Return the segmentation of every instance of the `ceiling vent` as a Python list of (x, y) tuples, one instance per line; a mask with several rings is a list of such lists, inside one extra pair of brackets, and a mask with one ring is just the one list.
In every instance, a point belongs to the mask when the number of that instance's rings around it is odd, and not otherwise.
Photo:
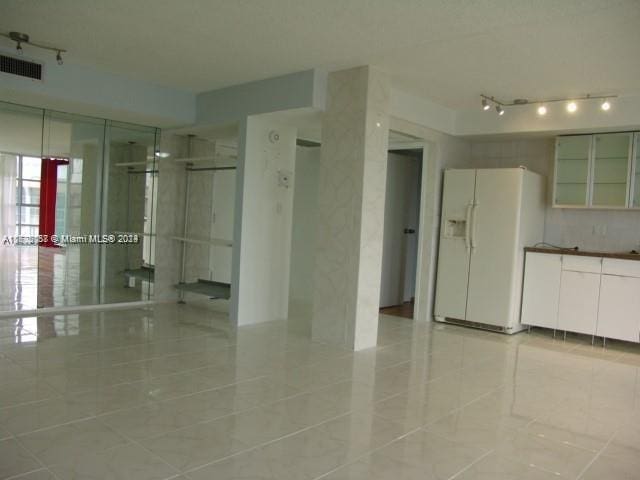
[(1, 54), (0, 55), (0, 71), (8, 74), (15, 75), (37, 80), (42, 80), (42, 72), (43, 68), (42, 64), (37, 63)]

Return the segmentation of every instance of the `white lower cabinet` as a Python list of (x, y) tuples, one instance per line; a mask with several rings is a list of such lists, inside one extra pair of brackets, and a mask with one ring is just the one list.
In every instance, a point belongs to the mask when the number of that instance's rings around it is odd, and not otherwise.
[(595, 334), (598, 317), (598, 301), (600, 285), (600, 274), (571, 271), (562, 271), (560, 288), (557, 329), (567, 331), (588, 334)]
[(640, 342), (640, 260), (527, 252), (523, 288), (521, 319), (523, 324), (634, 342)]
[(635, 342), (640, 342), (640, 278), (611, 275), (602, 275), (600, 297), (596, 335), (609, 338)]
[(560, 288), (562, 256), (531, 252), (526, 254), (526, 261), (522, 303), (521, 324), (557, 329), (558, 308)]

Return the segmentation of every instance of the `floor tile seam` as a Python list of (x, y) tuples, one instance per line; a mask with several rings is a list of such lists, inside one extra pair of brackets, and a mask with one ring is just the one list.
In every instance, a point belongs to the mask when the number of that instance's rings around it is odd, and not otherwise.
[[(550, 437), (545, 436), (541, 436), (535, 433), (530, 431), (530, 427), (536, 422), (541, 422), (542, 417), (544, 416), (540, 415), (531, 420), (526, 424), (517, 429), (525, 434), (538, 438), (543, 438), (553, 444), (567, 446), (579, 450), (595, 454), (599, 453), (604, 447), (598, 450), (591, 449), (577, 444), (565, 441), (558, 440)], [(619, 427), (605, 443), (605, 447), (615, 435), (619, 429)], [(558, 405), (563, 402), (562, 401), (558, 402)], [(549, 472), (548, 470), (544, 469), (544, 470)], [(555, 473), (554, 471), (549, 473)], [(576, 432), (571, 432), (574, 433), (580, 433)]]
[(31, 434), (38, 433), (52, 429), (62, 427), (89, 420), (97, 419), (97, 415), (93, 414), (86, 416), (67, 421), (53, 425), (42, 427), (17, 434), (14, 434), (16, 438), (21, 438)]
[[(397, 438), (371, 450), (364, 453), (360, 455), (354, 459), (333, 469), (332, 470), (312, 479), (315, 480), (320, 480), (324, 478), (342, 468), (346, 466), (354, 464), (358, 462), (364, 458), (385, 448), (393, 443), (401, 440), (422, 430), (422, 427), (417, 427), (405, 433)], [(446, 440), (447, 439), (433, 432), (428, 433), (437, 436)]]
[[(144, 341), (123, 345), (113, 347), (93, 349), (86, 352), (76, 352), (75, 355), (82, 355), (101, 352), (145, 345), (149, 345), (163, 341), (177, 341), (182, 339), (201, 338), (201, 335), (190, 335), (186, 336), (179, 336), (175, 337), (171, 336), (167, 337), (161, 337), (157, 340), (152, 342)], [(78, 339), (74, 346), (83, 346), (83, 344), (100, 339), (105, 339), (110, 338), (109, 335), (102, 335), (92, 336), (81, 340), (79, 335), (66, 335), (62, 337), (49, 337), (52, 338), (71, 338)], [(14, 347), (9, 350), (18, 350), (22, 348), (31, 348), (36, 349), (41, 348), (44, 350), (55, 350), (59, 348), (63, 349), (63, 346), (55, 345), (43, 346), (47, 344), (35, 345), (31, 344), (24, 347)]]
[(95, 453), (103, 453), (113, 449), (120, 448), (129, 444), (136, 445), (152, 457), (160, 461), (176, 474), (174, 474), (164, 478), (161, 480), (166, 480), (180, 476), (181, 472), (179, 469), (173, 466), (163, 459), (161, 456), (150, 450), (140, 442), (109, 426), (101, 422), (104, 425), (125, 439), (127, 443), (118, 445), (111, 448), (102, 450)]
[[(216, 365), (207, 365), (193, 369), (181, 371), (155, 376), (146, 377), (142, 379), (118, 382), (110, 385), (105, 385), (100, 388), (111, 388), (126, 385), (131, 385), (140, 384), (162, 378), (189, 373), (189, 374), (215, 366)], [(50, 388), (52, 388), (59, 392), (64, 396), (68, 394), (77, 395), (95, 391), (94, 387), (71, 392), (62, 392), (60, 388), (53, 386)], [(259, 375), (255, 377), (251, 377), (246, 380), (252, 380), (263, 377), (268, 375)], [(234, 385), (235, 383), (224, 385), (224, 386)]]
[(228, 345), (191, 351), (174, 353), (164, 354), (159, 354), (154, 356), (148, 357), (142, 359), (124, 362), (115, 363), (105, 366), (104, 368), (114, 367), (118, 367), (150, 361), (157, 360), (163, 358), (170, 358), (178, 356), (183, 355), (197, 354), (207, 352), (211, 352), (225, 349), (236, 346), (238, 346), (234, 344)]
[[(205, 468), (252, 451), (258, 450), (268, 445), (317, 427), (340, 418), (350, 415), (357, 412), (350, 411), (319, 423), (281, 437), (233, 454), (206, 464), (185, 471), (184, 474), (189, 478), (191, 478), (189, 474)], [(366, 456), (389, 445), (394, 442), (402, 439), (420, 430), (419, 427), (410, 430), (395, 438), (373, 449), (369, 450), (341, 465), (312, 480), (318, 480), (349, 464), (355, 463)], [(390, 420), (375, 414), (372, 415), (387, 421), (391, 421)]]
[[(125, 447), (128, 445), (136, 445), (141, 448), (147, 453), (159, 460), (171, 469), (175, 473), (168, 477), (164, 477), (162, 480), (178, 477), (180, 476), (180, 470), (168, 463), (158, 455), (150, 451), (138, 442), (128, 437), (122, 433), (101, 422), (100, 423), (104, 426), (126, 441), (109, 447), (96, 450), (88, 453), (87, 456), (94, 455), (101, 455), (114, 450)], [(53, 474), (52, 468), (58, 466), (64, 466), (64, 463), (52, 463), (51, 465), (47, 465), (41, 462), (46, 470)], [(59, 477), (54, 475), (56, 479)]]
[[(238, 384), (232, 384), (193, 393), (182, 396), (159, 400), (152, 400), (136, 405), (121, 408), (111, 411), (101, 413), (95, 415), (95, 418), (101, 420), (107, 416), (120, 413), (127, 410), (141, 408), (156, 405), (160, 406), (164, 403), (176, 400), (180, 400), (203, 393), (224, 389)], [(242, 413), (277, 403), (281, 401), (287, 400), (308, 392), (303, 392), (290, 395), (277, 400), (262, 403), (245, 408), (233, 411), (229, 413), (206, 419), (195, 422), (187, 426), (168, 431), (167, 433), (179, 430), (183, 428), (201, 423), (205, 423), (236, 414)], [(155, 436), (151, 437), (145, 437), (145, 440), (155, 438)]]
[(44, 468), (48, 470), (47, 466), (46, 465), (31, 449), (27, 448), (27, 447), (18, 435), (14, 435), (14, 440), (20, 447), (22, 449), (26, 452), (39, 464), (41, 468), (35, 470), (38, 470)]
[(24, 472), (18, 474), (3, 478), (3, 480), (14, 480), (19, 479), (24, 476), (27, 475), (44, 470), (51, 474), (55, 479), (59, 478), (53, 474), (48, 468), (44, 467), (34, 469)]
[(607, 448), (613, 441), (616, 436), (620, 430), (618, 427), (615, 432), (611, 434), (607, 441), (598, 452), (597, 451), (591, 460), (579, 473), (576, 477), (576, 480), (580, 480), (592, 465), (602, 456), (604, 452)]
[(57, 395), (50, 396), (35, 400), (30, 400), (14, 404), (4, 406), (0, 407), (0, 412), (12, 408), (23, 407), (46, 401), (55, 399), (64, 398), (64, 394), (62, 394), (56, 389), (54, 389)]
[(495, 449), (491, 449), (482, 455), (460, 470), (449, 477), (448, 476), (448, 480), (453, 480), (461, 475), (465, 472), (472, 468), (472, 467), (486, 458), (495, 452)]
[(269, 445), (285, 439), (313, 429), (327, 423), (348, 415), (353, 412), (349, 411), (327, 419), (320, 422), (289, 433), (277, 438), (258, 444), (252, 446), (208, 463), (182, 471), (182, 473), (188, 476), (191, 473), (204, 468), (227, 460), (234, 457), (261, 449)]
[[(249, 412), (253, 410), (258, 410), (267, 406), (272, 405), (302, 394), (296, 394), (289, 397), (278, 400), (272, 401), (238, 410), (234, 410), (228, 413), (197, 421), (184, 426), (169, 430), (160, 434), (149, 436), (142, 439), (144, 441), (149, 441), (170, 434), (193, 427), (197, 425), (202, 425), (215, 422), (225, 418)], [(98, 415), (95, 418), (106, 426), (115, 431), (119, 434), (124, 436), (124, 433), (121, 433), (119, 429), (110, 426), (104, 422), (103, 418), (114, 413), (118, 413), (131, 408), (139, 408), (146, 405), (139, 405), (139, 406), (129, 407)], [(328, 421), (350, 413), (351, 411), (344, 412), (333, 418), (328, 420)], [(308, 427), (309, 428), (319, 425), (325, 421)], [(307, 429), (306, 426), (303, 430)], [(298, 433), (299, 431), (294, 432)]]

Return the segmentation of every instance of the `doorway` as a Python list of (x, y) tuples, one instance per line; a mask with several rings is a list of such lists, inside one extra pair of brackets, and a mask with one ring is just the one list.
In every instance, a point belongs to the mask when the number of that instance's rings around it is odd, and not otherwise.
[(380, 308), (381, 313), (413, 319), (415, 298), (418, 249), (422, 168), (422, 149), (389, 150), (387, 168), (382, 267), (381, 271)]

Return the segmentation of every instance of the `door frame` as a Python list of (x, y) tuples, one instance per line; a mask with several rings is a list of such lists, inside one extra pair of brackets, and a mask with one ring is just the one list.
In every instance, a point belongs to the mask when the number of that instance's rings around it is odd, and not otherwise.
[[(433, 310), (434, 295), (432, 277), (435, 272), (434, 267), (436, 245), (433, 233), (434, 221), (438, 221), (434, 216), (432, 193), (435, 185), (436, 171), (432, 153), (433, 147), (431, 142), (421, 139), (415, 142), (398, 144), (389, 144), (388, 151), (412, 149), (422, 150), (421, 165), (420, 193), (418, 223), (418, 239), (417, 244), (416, 267), (413, 320), (420, 321), (429, 321)], [(390, 124), (390, 130), (415, 136), (415, 131), (400, 124), (396, 119), (392, 118)]]
[[(427, 322), (432, 320), (435, 300), (435, 283), (437, 264), (437, 257), (440, 222), (440, 207), (441, 203), (443, 150), (442, 145), (445, 140), (446, 135), (442, 133), (412, 122), (392, 116), (390, 120), (389, 129), (401, 133), (413, 136), (417, 139), (415, 143), (403, 143), (402, 148), (422, 148), (421, 188), (420, 195), (418, 231), (418, 243), (416, 273), (414, 311), (413, 320)], [(401, 147), (398, 145), (389, 145), (388, 150)]]
[[(422, 171), (424, 148), (423, 142), (409, 144), (405, 143), (399, 144), (389, 144), (387, 151), (387, 176), (389, 171), (389, 155), (397, 151), (401, 151), (412, 150), (416, 151), (415, 160), (419, 161), (420, 174)], [(405, 238), (402, 248), (401, 257), (402, 255), (401, 279), (400, 294), (401, 298), (399, 304), (385, 305), (387, 306), (380, 305), (380, 308), (387, 308), (401, 305), (405, 303), (404, 296), (404, 292), (406, 288), (407, 272), (406, 274), (407, 262), (407, 243)], [(419, 232), (421, 198), (419, 198), (417, 204), (418, 216), (415, 228)], [(416, 240), (416, 268), (418, 261), (419, 237)], [(413, 299), (415, 304), (416, 290), (416, 284), (415, 277), (417, 277), (417, 268), (414, 280), (414, 284)], [(422, 189), (422, 178), (418, 183), (418, 188)], [(386, 203), (385, 206), (385, 224), (387, 220), (386, 215)], [(384, 240), (383, 243), (383, 259), (385, 254), (384, 247)], [(407, 228), (406, 223), (402, 228)], [(417, 153), (418, 149), (420, 152), (419, 156)], [(381, 291), (382, 289), (382, 279), (381, 281)]]

